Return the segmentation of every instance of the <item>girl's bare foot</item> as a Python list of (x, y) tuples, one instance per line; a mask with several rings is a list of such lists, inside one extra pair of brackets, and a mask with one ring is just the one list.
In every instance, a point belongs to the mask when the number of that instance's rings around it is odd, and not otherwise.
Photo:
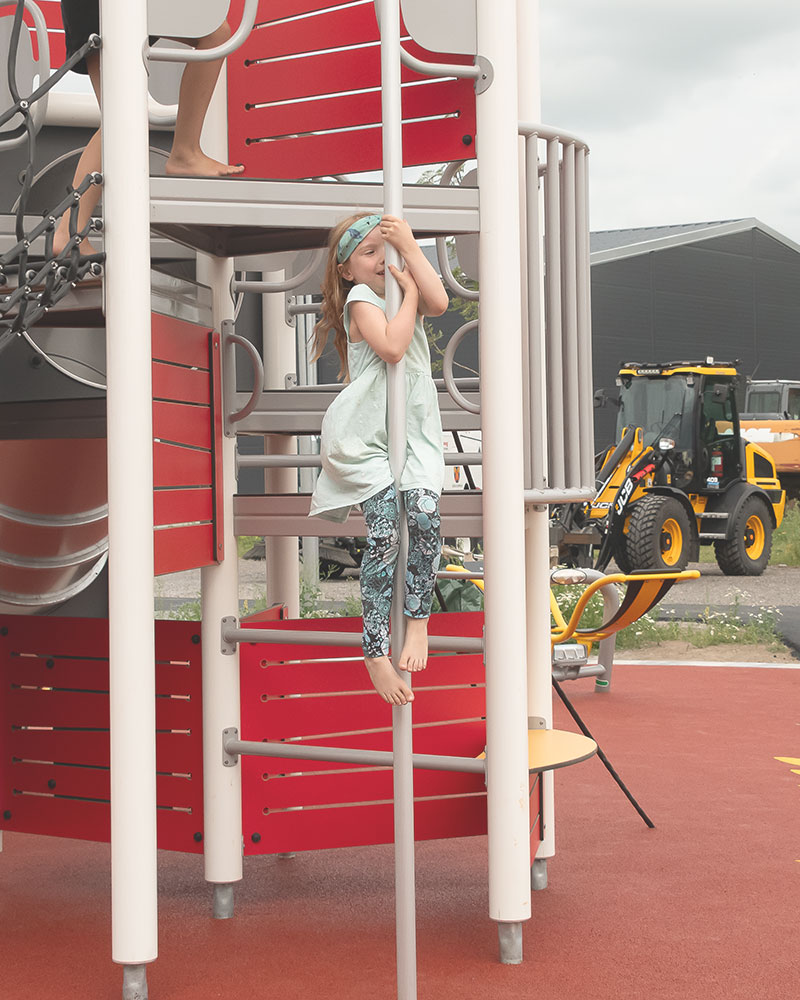
[(404, 705), (414, 700), (414, 694), (397, 674), (387, 655), (376, 658), (365, 657), (364, 661), (374, 687), (380, 696), (388, 703), (394, 705)]
[(405, 639), (399, 662), (399, 669), (410, 671), (420, 671), (425, 669), (427, 665), (428, 651), (427, 631), (428, 619), (413, 618), (406, 616), (405, 621)]
[(201, 150), (191, 154), (176, 153), (174, 149), (166, 161), (165, 169), (166, 175), (194, 176), (202, 177), (229, 176), (243, 172), (244, 166), (240, 164), (232, 165), (223, 163), (206, 155)]

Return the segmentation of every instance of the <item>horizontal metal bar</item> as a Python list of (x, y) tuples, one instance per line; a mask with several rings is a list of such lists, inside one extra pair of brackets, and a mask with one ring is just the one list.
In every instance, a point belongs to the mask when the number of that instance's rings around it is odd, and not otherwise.
[(440, 579), (453, 579), (476, 580), (484, 580), (484, 572), (454, 571), (441, 570), (436, 573), (436, 577)]
[(541, 124), (522, 122), (518, 122), (518, 135), (529, 137), (535, 135), (542, 139), (547, 141), (556, 140), (565, 145), (573, 144), (578, 148), (586, 150), (588, 153), (589, 147), (585, 140), (583, 140), (565, 131), (552, 126), (548, 126)]
[[(361, 648), (362, 636), (360, 632), (331, 632), (308, 630), (290, 630), (279, 628), (245, 628), (222, 626), (222, 639), (227, 644), (246, 643), (275, 643), (295, 645), (329, 645)], [(428, 649), (467, 653), (483, 652), (483, 637), (428, 635)]]
[(590, 500), (594, 498), (595, 492), (587, 487), (576, 487), (575, 488), (541, 489), (525, 490), (523, 496), (525, 503), (544, 504), (549, 504)]
[[(239, 468), (321, 468), (321, 457), (317, 455), (248, 455), (238, 454), (237, 461)], [(445, 466), (468, 465), (482, 465), (482, 454), (475, 452), (445, 452), (444, 457)]]
[(156, 48), (145, 44), (143, 51), (144, 58), (152, 61), (175, 62), (189, 62), (212, 61), (224, 58), (242, 45), (252, 31), (258, 11), (258, 0), (245, 0), (244, 8), (239, 26), (223, 44), (205, 49), (194, 48), (190, 49)]
[[(325, 761), (329, 762), (392, 767), (395, 755), (390, 751), (379, 751), (304, 745), (296, 743), (280, 743), (242, 740), (223, 737), (223, 751), (229, 755), (252, 755), (279, 758)], [(485, 759), (424, 754), (412, 754), (413, 767), (420, 769), (485, 774), (486, 766)]]
[[(280, 536), (285, 537), (302, 536), (362, 536), (367, 534), (363, 515), (354, 510), (344, 522), (330, 521), (320, 517), (309, 517), (310, 495), (305, 493), (296, 494), (235, 495), (233, 499), (234, 531), (236, 535)], [(482, 513), (482, 492), (475, 490), (445, 491), (440, 498), (441, 532), (444, 537), (483, 537)]]

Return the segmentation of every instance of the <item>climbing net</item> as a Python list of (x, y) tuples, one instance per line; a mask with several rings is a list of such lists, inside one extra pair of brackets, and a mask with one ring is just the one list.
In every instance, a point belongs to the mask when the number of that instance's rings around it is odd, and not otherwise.
[[(0, 129), (16, 115), (23, 117), (19, 126), (4, 135), (12, 139), (27, 134), (27, 164), (20, 174), (21, 193), (17, 203), (15, 229), (16, 244), (0, 257), (0, 290), (8, 289), (7, 294), (0, 294), (0, 351), (38, 322), (55, 304), (72, 291), (84, 277), (101, 275), (105, 253), (81, 254), (81, 243), (92, 232), (102, 230), (102, 221), (93, 217), (83, 228), (78, 228), (78, 216), (81, 197), (91, 186), (102, 184), (102, 175), (96, 172), (88, 175), (76, 187), (68, 186), (66, 196), (26, 233), (26, 215), (33, 179), (37, 129), (32, 112), (34, 104), (46, 95), (59, 80), (90, 52), (101, 47), (99, 35), (91, 35), (85, 44), (28, 96), (20, 96), (17, 79), (17, 59), (20, 35), (23, 25), (24, 0), (17, 0), (10, 40), (8, 59), (8, 82), (13, 105), (0, 115)], [(55, 229), (64, 213), (68, 213), (69, 241), (57, 255), (53, 250)], [(33, 242), (44, 235), (44, 256), (30, 254)]]

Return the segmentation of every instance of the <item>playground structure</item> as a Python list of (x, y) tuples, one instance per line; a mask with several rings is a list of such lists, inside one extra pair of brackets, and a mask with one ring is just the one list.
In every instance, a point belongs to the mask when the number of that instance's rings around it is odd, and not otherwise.
[[(11, 400), (2, 446), (42, 465), (55, 455), (98, 471), (104, 436), (109, 490), (78, 497), (70, 510), (25, 511), (42, 489), (0, 500), (6, 520), (68, 544), (74, 561), (59, 565), (38, 550), (23, 567), (11, 559), (2, 631), (10, 709), (40, 704), (42, 693), (80, 686), (87, 697), (108, 689), (110, 758), (94, 757), (91, 765), (110, 773), (110, 794), (88, 774), (82, 792), (20, 791), (20, 775), (36, 782), (57, 758), (44, 752), (54, 717), (15, 727), (26, 748), (4, 744), (4, 824), (25, 831), (82, 797), (96, 818), (92, 828), (61, 823), (62, 836), (110, 836), (112, 847), (112, 958), (124, 967), (125, 1000), (146, 996), (146, 965), (157, 956), (156, 825), (162, 845), (202, 852), (218, 918), (233, 915), (233, 885), (242, 877), (242, 834), (247, 851), (282, 851), (359, 842), (333, 822), (326, 842), (314, 828), (312, 811), (292, 815), (290, 780), (267, 805), (242, 795), (284, 755), (393, 767), (393, 805), (377, 808), (371, 837), (396, 842), (398, 996), (416, 996), (413, 837), (480, 832), (488, 820), (490, 917), (498, 923), (501, 961), (522, 961), (521, 924), (532, 915), (528, 886), (546, 884), (546, 860), (554, 854), (552, 769), (591, 755), (592, 740), (552, 731), (548, 504), (591, 498), (594, 485), (589, 317), (586, 144), (565, 132), (539, 125), (536, 5), (520, 0), (475, 0), (475, 21), (459, 2), (403, 2), (404, 37), (398, 2), (231, 4), (228, 80), (209, 116), (206, 141), (214, 154), (247, 164), (243, 180), (149, 177), (147, 80), (140, 51), (148, 36), (200, 35), (226, 15), (227, 3), (175, 4), (146, 18), (145, 4), (102, 4), (104, 361), (95, 339), (77, 365), (88, 392), (74, 400)], [(479, 236), (480, 393), (447, 375), (441, 395), (445, 430), (476, 428), (481, 411), (483, 490), (442, 496), (443, 535), (484, 537), (486, 617), (442, 616), (431, 623), (432, 663), (415, 705), (392, 709), (391, 752), (384, 723), (377, 746), (349, 735), (385, 710), (357, 679), (357, 620), (315, 630), (302, 621), (239, 623), (236, 535), (265, 535), (271, 586), (291, 611), (297, 582), (296, 545), (274, 541), (337, 531), (307, 522), (308, 497), (284, 485), (314, 458), (297, 454), (292, 437), (315, 435), (334, 387), (283, 388), (286, 360), (285, 294), (307, 282), (316, 262), (267, 259), (264, 282), (233, 281), (233, 257), (319, 248), (332, 225), (355, 208), (406, 216), (418, 237)], [(23, 341), (48, 359), (70, 302), (99, 316), (98, 259), (81, 260), (78, 239), (54, 268), (48, 218), (27, 227), (2, 260), (12, 290), (1, 345), (9, 358)], [(197, 322), (152, 313), (151, 231), (197, 253), (197, 279), (211, 290), (210, 307), (192, 304)], [(202, 566), (202, 626), (153, 622), (153, 575)], [(108, 623), (56, 616), (43, 623), (20, 611), (56, 606), (103, 569), (103, 532), (82, 536), (108, 518)], [(475, 187), (402, 185), (402, 166), (460, 159), (477, 151), (479, 178)], [(257, 497), (236, 496), (237, 434), (267, 435), (267, 454), (249, 461), (269, 471), (273, 491)], [(232, 283), (237, 294), (260, 292), (266, 303), (263, 360), (233, 329)], [(329, 706), (300, 722), (297, 710), (330, 688), (330, 659), (348, 662), (334, 736), (315, 750), (310, 736), (332, 733)], [(395, 470), (404, 452), (403, 363), (390, 370), (390, 452)], [(384, 185), (301, 180), (383, 167)], [(236, 392), (235, 350), (246, 349), (255, 373), (253, 392)], [(37, 407), (47, 409), (50, 428), (32, 450), (26, 419)], [(414, 789), (412, 765), (457, 772), (442, 808), (442, 786), (424, 770)], [(150, 60), (198, 58), (196, 51), (146, 47)], [(19, 571), (59, 573), (27, 590)], [(171, 288), (175, 314), (186, 308), (184, 286)], [(33, 331), (46, 310), (51, 329), (41, 343)], [(80, 685), (67, 672), (71, 660), (86, 660)], [(100, 386), (87, 378), (88, 360), (105, 371)], [(372, 797), (386, 799), (387, 772), (380, 773)], [(106, 707), (96, 703), (91, 727), (100, 733)], [(359, 517), (339, 528), (343, 535), (363, 534)], [(85, 753), (90, 738), (77, 735), (70, 753)], [(203, 785), (201, 809), (196, 778), (201, 744)], [(289, 312), (313, 309), (295, 300)], [(400, 304), (389, 288), (388, 310)], [(51, 432), (66, 417), (62, 438)], [(444, 262), (443, 276), (460, 292)]]

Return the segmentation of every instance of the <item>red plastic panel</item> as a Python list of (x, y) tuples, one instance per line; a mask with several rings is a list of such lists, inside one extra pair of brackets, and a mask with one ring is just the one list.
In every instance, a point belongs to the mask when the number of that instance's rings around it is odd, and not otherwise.
[(222, 457), (223, 423), (223, 413), (221, 371), (221, 335), (215, 330), (211, 335), (210, 348), (212, 412), (211, 417), (213, 447), (212, 451), (213, 459), (214, 547), (216, 559), (220, 562), (225, 556), (223, 526), (224, 516), (224, 507), (226, 500), (224, 489)]
[(154, 442), (154, 483), (156, 487), (171, 486), (210, 486), (212, 481), (212, 457), (210, 452), (181, 447), (160, 442)]
[[(280, 644), (280, 631), (314, 630), (360, 632), (360, 619), (304, 620), (283, 621), (276, 630), (277, 644), (241, 645), (242, 707), (242, 739), (296, 740), (311, 744), (382, 750), (391, 750), (391, 710), (377, 697), (367, 679), (359, 651), (349, 647)], [(393, 839), (391, 770), (383, 768), (244, 756), (243, 761), (243, 814), (247, 854), (388, 842)], [(485, 701), (482, 656), (441, 654), (432, 657), (424, 679), (415, 678), (414, 752), (477, 757), (485, 745)], [(419, 770), (415, 775), (416, 839), (477, 834), (486, 832), (484, 776), (480, 775)], [(430, 631), (447, 635), (481, 635), (483, 615), (457, 613), (433, 616)]]
[[(302, 177), (380, 169), (382, 156), (380, 137), (380, 65), (377, 22), (372, 0), (343, 5), (339, 0), (261, 0), (257, 28), (240, 49), (228, 58), (229, 160), (244, 163), (249, 176)], [(462, 158), (471, 151), (475, 133), (475, 102), (473, 82), (467, 80), (449, 81), (425, 77), (403, 68), (403, 156), (405, 165), (439, 162)], [(407, 51), (430, 61), (470, 63), (469, 57), (428, 53), (404, 35)], [(234, 24), (242, 9), (242, 0), (233, 0), (229, 17)]]
[(204, 406), (196, 406), (175, 402), (155, 401), (153, 405), (153, 424), (154, 436), (162, 441), (183, 444), (203, 449), (210, 450), (212, 445), (212, 429), (210, 425), (210, 416), (208, 408)]
[(216, 562), (216, 555), (214, 547), (214, 529), (212, 523), (172, 527), (165, 530), (156, 530), (154, 537), (154, 550), (155, 576), (210, 565)]
[(210, 331), (207, 327), (158, 313), (152, 313), (152, 356), (156, 360), (207, 370), (209, 369), (209, 339)]
[[(5, 829), (97, 840), (109, 839), (109, 805), (108, 634), (105, 620), (3, 616), (0, 620), (0, 808), (11, 816), (3, 820)], [(202, 834), (202, 714), (199, 637), (196, 622), (156, 622), (156, 736), (158, 827), (159, 847), (197, 852), (202, 849), (194, 834)]]
[(195, 370), (181, 366), (154, 361), (152, 374), (153, 384), (153, 396), (155, 400), (173, 400), (182, 402), (208, 405), (210, 401), (210, 389), (208, 373), (202, 370)]
[(207, 489), (187, 489), (157, 489), (154, 494), (154, 522), (157, 526), (162, 525), (182, 524), (195, 521), (211, 521), (214, 513), (212, 492)]

